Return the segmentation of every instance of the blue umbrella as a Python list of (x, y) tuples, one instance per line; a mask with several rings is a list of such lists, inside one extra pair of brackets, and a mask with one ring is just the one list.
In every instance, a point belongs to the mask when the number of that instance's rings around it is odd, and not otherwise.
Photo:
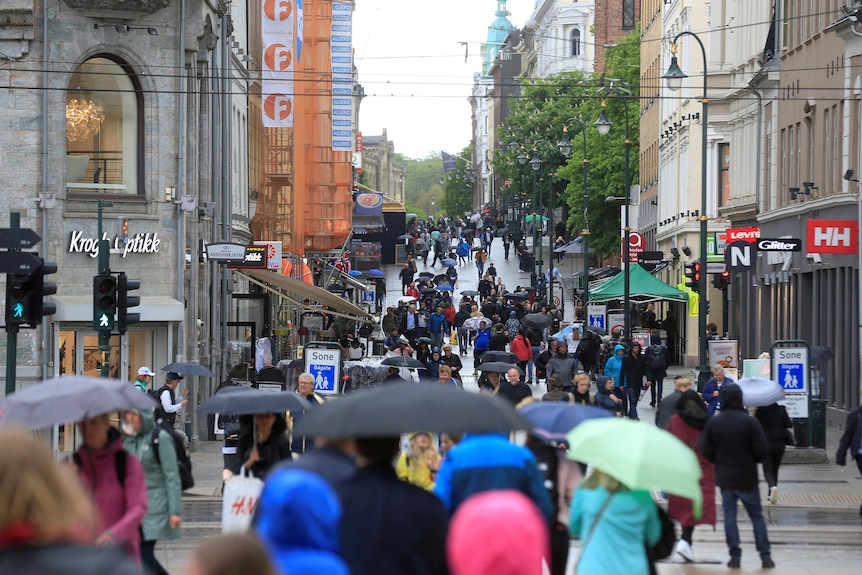
[(443, 259), (441, 263), (446, 267), (454, 267), (457, 265), (457, 261), (453, 259), (445, 258), (447, 259)]
[(362, 272), (357, 270), (351, 270), (349, 273), (350, 276), (354, 277), (361, 276), (362, 274)]
[(367, 270), (368, 275), (373, 276), (381, 277), (386, 276), (384, 272), (378, 269), (371, 269)]
[(449, 292), (453, 291), (453, 287), (448, 285), (438, 285), (436, 288), (437, 291), (445, 291)]
[(533, 432), (542, 437), (549, 440), (562, 441), (566, 440), (566, 434), (583, 422), (587, 420), (614, 416), (610, 411), (596, 407), (576, 404), (570, 404), (555, 402), (538, 402), (523, 407), (518, 411), (533, 425)]

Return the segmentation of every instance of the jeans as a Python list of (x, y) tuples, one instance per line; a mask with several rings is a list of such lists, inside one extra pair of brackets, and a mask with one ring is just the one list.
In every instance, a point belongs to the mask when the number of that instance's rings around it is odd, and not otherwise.
[(627, 416), (631, 419), (635, 420), (639, 419), (637, 411), (637, 407), (639, 392), (639, 390), (630, 387), (626, 387), (626, 397), (628, 404), (628, 409)]
[(527, 365), (527, 374), (529, 382), (534, 380), (534, 373), (535, 375), (535, 381), (538, 382), (538, 371), (535, 367), (535, 362), (538, 357), (540, 353), (540, 346), (531, 346), (532, 355), (530, 360)]
[(650, 388), (651, 398), (651, 403), (653, 404), (662, 402), (663, 390), (663, 381), (666, 376), (666, 372), (654, 372), (654, 379), (653, 384)]
[(753, 526), (756, 548), (762, 560), (771, 558), (770, 545), (765, 521), (762, 512), (759, 489), (756, 487), (749, 490), (731, 489), (721, 488), (722, 504), (724, 514), (725, 536), (731, 558), (741, 558), (739, 534), (737, 523), (737, 500), (742, 502), (751, 520)]
[(443, 331), (437, 333), (433, 332), (429, 334), (432, 341), (432, 349), (436, 347), (437, 348), (442, 348), (443, 338)]
[(457, 330), (458, 339), (459, 353), (464, 354), (466, 353), (469, 346), (469, 329), (462, 327), (458, 327)]

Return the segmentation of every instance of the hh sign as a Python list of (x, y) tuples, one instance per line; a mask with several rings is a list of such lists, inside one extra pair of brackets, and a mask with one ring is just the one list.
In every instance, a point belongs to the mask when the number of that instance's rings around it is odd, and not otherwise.
[(814, 253), (855, 254), (858, 248), (858, 228), (856, 220), (807, 220), (807, 251)]

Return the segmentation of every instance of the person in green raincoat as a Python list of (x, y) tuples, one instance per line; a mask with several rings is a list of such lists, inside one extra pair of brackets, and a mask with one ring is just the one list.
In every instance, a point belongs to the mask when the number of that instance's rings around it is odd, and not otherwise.
[[(155, 416), (152, 410), (141, 411), (132, 410), (121, 413), (121, 426), (124, 438), (124, 448), (139, 459), (144, 471), (147, 493), (148, 506), (146, 514), (141, 525), (141, 558), (145, 571), (157, 575), (169, 575), (155, 557), (155, 546), (158, 540), (179, 538), (182, 508), (182, 490), (173, 438), (166, 429), (159, 429), (157, 446), (153, 444), (153, 432), (155, 428)], [(158, 459), (154, 450), (158, 448)]]

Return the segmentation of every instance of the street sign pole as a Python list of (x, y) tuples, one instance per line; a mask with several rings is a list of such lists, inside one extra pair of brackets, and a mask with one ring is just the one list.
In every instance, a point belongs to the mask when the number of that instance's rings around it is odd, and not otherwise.
[[(17, 325), (6, 325), (7, 337), (6, 385), (5, 392), (7, 396), (15, 392), (16, 385), (17, 353), (17, 335), (18, 329)], [(20, 229), (20, 212), (10, 212), (10, 229)], [(19, 248), (12, 247), (9, 252), (14, 252), (19, 250)]]
[[(111, 203), (98, 200), (97, 226), (98, 250), (98, 271), (99, 275), (110, 275), (109, 246), (108, 240), (103, 238), (103, 228), (102, 223), (103, 207), (111, 207)], [(111, 328), (99, 329), (99, 349), (101, 353), (101, 377), (109, 378), (110, 370), (109, 364), (111, 347), (110, 348)]]

